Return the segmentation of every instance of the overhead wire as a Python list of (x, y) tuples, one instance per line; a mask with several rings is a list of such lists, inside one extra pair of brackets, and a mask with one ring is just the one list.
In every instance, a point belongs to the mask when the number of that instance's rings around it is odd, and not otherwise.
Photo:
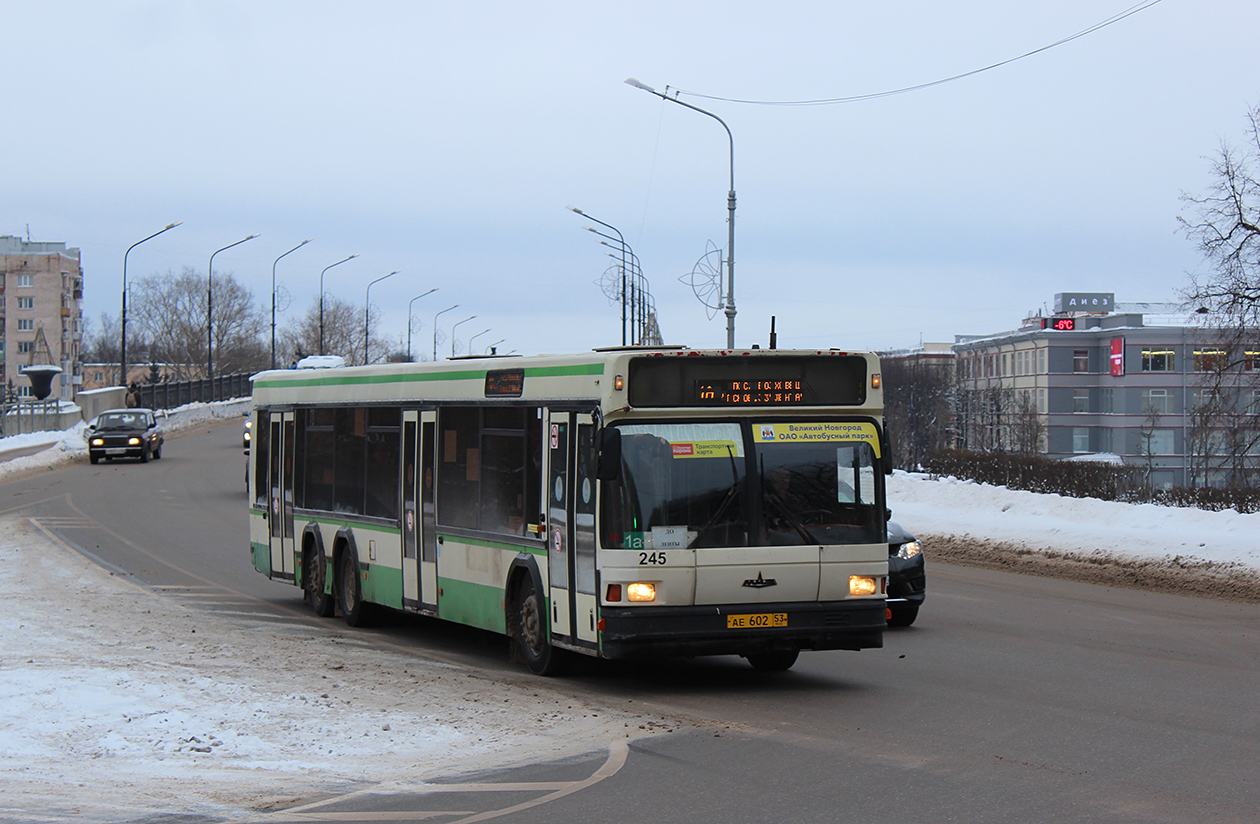
[[(970, 77), (1005, 66), (1079, 39), (1107, 27), (1158, 4), (1163, 0), (1145, 0), (1081, 31), (1020, 55), (980, 68), (932, 81), (896, 89), (844, 97), (804, 100), (778, 101), (743, 99), (718, 96), (676, 88), (672, 89), (674, 96), (681, 94), (711, 100), (751, 105), (772, 106), (813, 106), (842, 104), (876, 99), (919, 91)], [(672, 88), (666, 86), (666, 94), (670, 92)]]

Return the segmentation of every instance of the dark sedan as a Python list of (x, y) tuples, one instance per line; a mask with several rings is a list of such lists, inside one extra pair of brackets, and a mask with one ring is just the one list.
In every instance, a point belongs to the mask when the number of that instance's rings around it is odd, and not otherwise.
[(147, 463), (150, 458), (161, 459), (164, 435), (151, 410), (142, 408), (126, 408), (103, 411), (89, 427), (88, 442), (90, 463), (95, 464), (102, 458), (109, 460), (116, 458), (135, 458)]
[(888, 625), (903, 627), (912, 625), (917, 617), (919, 609), (925, 598), (925, 562), (922, 544), (910, 533), (897, 523), (889, 521), (887, 525), (889, 550), (889, 572), (887, 598)]

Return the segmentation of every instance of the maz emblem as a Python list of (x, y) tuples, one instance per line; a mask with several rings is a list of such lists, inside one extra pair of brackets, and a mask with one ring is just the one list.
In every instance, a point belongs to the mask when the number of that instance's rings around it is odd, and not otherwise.
[(769, 579), (763, 578), (760, 570), (757, 577), (758, 578), (745, 580), (742, 585), (743, 587), (756, 588), (764, 588), (777, 585), (777, 580), (772, 578)]

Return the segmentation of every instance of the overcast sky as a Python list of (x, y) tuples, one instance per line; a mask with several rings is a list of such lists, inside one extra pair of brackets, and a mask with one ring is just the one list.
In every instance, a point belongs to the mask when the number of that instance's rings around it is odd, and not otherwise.
[[(569, 204), (619, 228), (643, 264), (666, 343), (722, 347), (726, 320), (712, 318), (683, 281), (711, 242), (725, 247), (730, 158), (726, 134), (715, 120), (622, 83), (624, 79), (727, 98), (780, 101), (857, 96), (926, 83), (1005, 61), (1063, 39), (1133, 7), (1138, 0), (831, 2), (178, 2), (4, 2), (1, 232), (81, 248), (88, 318), (120, 312), (123, 251), (174, 220), (184, 224), (130, 253), (128, 278), (206, 266), (213, 251), (255, 232), (261, 237), (216, 256), (215, 271), (235, 273), (269, 310), (275, 258), (307, 238), (314, 240), (276, 266), (282, 326), (317, 302), (319, 270), (354, 253), (361, 256), (326, 273), (325, 291), (362, 307), (368, 281), (400, 269), (370, 291), (384, 336), (406, 338), (408, 302), (432, 287), (439, 291), (414, 303), (413, 349), (431, 352), (435, 312), (444, 337), (458, 320), (457, 341), (528, 353), (582, 350), (621, 343), (620, 313), (598, 285), (612, 259)], [(774, 315), (781, 347), (891, 348), (1009, 329), (1062, 291), (1113, 291), (1118, 301), (1172, 301), (1201, 257), (1177, 229), (1181, 193), (1204, 191), (1220, 141), (1243, 142), (1246, 109), (1260, 101), (1255, 43), (1260, 7), (1254, 0), (1165, 0), (1095, 33), (987, 72), (913, 93), (827, 106), (761, 106), (683, 95), (726, 121), (735, 137), (737, 345), (765, 344)]]

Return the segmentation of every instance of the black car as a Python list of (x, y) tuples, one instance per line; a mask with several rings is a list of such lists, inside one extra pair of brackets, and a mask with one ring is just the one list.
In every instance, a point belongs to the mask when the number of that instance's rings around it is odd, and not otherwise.
[(889, 552), (889, 572), (887, 598), (887, 605), (889, 612), (888, 625), (904, 627), (912, 625), (925, 598), (925, 562), (922, 544), (910, 533), (895, 522), (889, 521), (887, 525)]
[(142, 408), (111, 409), (102, 412), (89, 427), (88, 442), (90, 463), (95, 464), (102, 458), (136, 458), (145, 463), (151, 458), (160, 460), (164, 441), (164, 433), (158, 425), (152, 410)]

